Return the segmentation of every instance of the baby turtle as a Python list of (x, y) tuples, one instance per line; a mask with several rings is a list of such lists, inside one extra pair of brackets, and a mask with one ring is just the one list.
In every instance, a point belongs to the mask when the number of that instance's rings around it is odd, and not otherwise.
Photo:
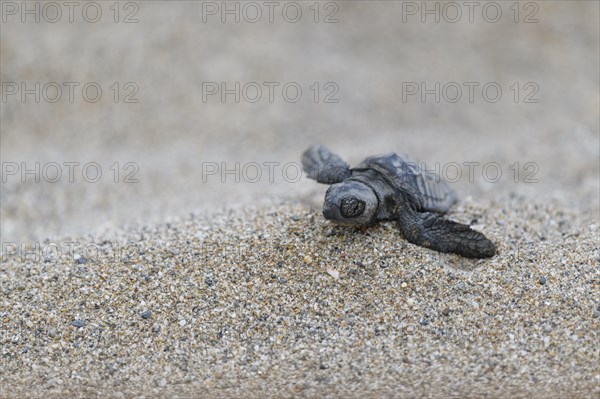
[(466, 257), (477, 258), (492, 257), (495, 253), (495, 245), (481, 233), (472, 229), (467, 225), (441, 218), (457, 200), (457, 196), (439, 175), (423, 171), (419, 165), (405, 156), (392, 153), (380, 156), (370, 156), (352, 170), (338, 155), (331, 153), (325, 146), (313, 145), (303, 153), (302, 160), (303, 168), (308, 177), (322, 183), (331, 185), (326, 192), (323, 213), (325, 218), (337, 224), (361, 226), (369, 226), (379, 221), (388, 220), (397, 220), (401, 231), (409, 242), (442, 252), (452, 252)]

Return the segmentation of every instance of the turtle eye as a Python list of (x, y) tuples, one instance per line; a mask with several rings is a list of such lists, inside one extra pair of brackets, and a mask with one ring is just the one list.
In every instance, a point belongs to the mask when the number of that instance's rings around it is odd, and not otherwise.
[(356, 198), (352, 196), (342, 199), (341, 204), (340, 210), (343, 217), (348, 218), (353, 218), (359, 216), (364, 212), (365, 208), (365, 202)]

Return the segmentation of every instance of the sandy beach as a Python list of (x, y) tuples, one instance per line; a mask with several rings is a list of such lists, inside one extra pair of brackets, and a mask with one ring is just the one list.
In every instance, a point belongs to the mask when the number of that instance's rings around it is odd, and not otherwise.
[[(239, 16), (224, 14), (220, 2), (119, 2), (119, 13), (103, 2), (97, 23), (77, 8), (71, 22), (65, 9), (59, 22), (47, 22), (54, 14), (40, 4), (40, 22), (22, 17), (21, 3), (2, 4), (0, 76), (3, 84), (1, 131), (1, 348), (0, 398), (308, 397), (357, 398), (587, 398), (600, 396), (600, 103), (598, 2), (528, 2), (511, 9), (512, 2), (498, 2), (498, 21), (476, 8), (471, 22), (464, 4), (459, 18), (448, 2), (430, 2), (440, 14), (422, 17), (421, 2), (317, 2), (282, 2), (269, 22), (268, 7), (258, 1), (261, 18), (245, 3), (230, 2)], [(406, 242), (394, 221), (363, 229), (337, 226), (324, 219), (321, 211), (326, 187), (307, 178), (299, 169), (301, 153), (313, 143), (323, 143), (353, 166), (372, 154), (404, 152), (443, 175), (461, 199), (446, 216), (484, 233), (497, 245), (498, 255), (481, 261), (440, 253)], [(303, 94), (295, 102), (289, 99), (298, 87)], [(91, 99), (99, 86), (103, 96)]]
[[(485, 261), (466, 260), (456, 255), (442, 255), (404, 242), (391, 222), (362, 233), (329, 225), (316, 210), (298, 205), (215, 215), (211, 220), (193, 219), (131, 231), (114, 241), (106, 241), (97, 257), (80, 261), (25, 263), (12, 260), (4, 264), (3, 291), (9, 313), (4, 315), (4, 386), (6, 397), (437, 397), (585, 398), (598, 394), (598, 269), (597, 224), (575, 222), (561, 227), (553, 221), (578, 218), (552, 205), (527, 205), (518, 199), (505, 199), (488, 211), (476, 203), (463, 204), (454, 215), (458, 221), (480, 211), (485, 232), (499, 244), (500, 255)], [(110, 242), (135, 242), (115, 257)], [(543, 243), (533, 246), (523, 245), (530, 240), (539, 240), (543, 233)], [(522, 227), (523, 220), (536, 220), (536, 226)], [(36, 381), (34, 388), (24, 381)]]

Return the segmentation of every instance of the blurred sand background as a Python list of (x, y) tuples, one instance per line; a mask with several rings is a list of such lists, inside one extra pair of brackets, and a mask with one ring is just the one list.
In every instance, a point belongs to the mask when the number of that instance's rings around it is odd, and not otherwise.
[[(305, 178), (294, 184), (282, 178), (279, 166), (272, 184), (265, 175), (256, 183), (210, 176), (202, 183), (202, 162), (217, 162), (233, 169), (235, 163), (298, 162), (301, 152), (311, 143), (322, 142), (353, 164), (374, 153), (403, 152), (429, 163), (498, 162), (504, 171), (499, 183), (486, 183), (479, 167), (472, 185), (464, 175), (457, 189), (462, 197), (493, 198), (512, 192), (539, 200), (558, 200), (581, 211), (597, 209), (598, 179), (598, 5), (593, 2), (540, 2), (536, 23), (514, 23), (514, 12), (502, 4), (503, 16), (498, 23), (487, 23), (479, 10), (470, 24), (466, 14), (456, 23), (420, 22), (421, 14), (403, 16), (403, 2), (352, 2), (339, 4), (335, 23), (314, 23), (314, 13), (303, 3), (303, 16), (297, 24), (284, 21), (280, 9), (271, 24), (266, 15), (258, 23), (221, 23), (220, 14), (203, 18), (201, 2), (140, 2), (135, 24), (113, 23), (113, 12), (106, 6), (101, 20), (92, 25), (76, 15), (74, 24), (63, 17), (59, 23), (22, 23), (12, 15), (2, 27), (2, 82), (81, 82), (97, 82), (104, 92), (97, 104), (83, 101), (80, 91), (71, 105), (65, 92), (58, 103), (21, 103), (17, 95), (9, 97), (2, 110), (2, 162), (32, 163), (98, 162), (104, 175), (99, 183), (85, 183), (80, 174), (72, 184), (64, 177), (57, 183), (22, 183), (19, 175), (9, 176), (2, 188), (2, 235), (4, 241), (35, 240), (87, 232), (102, 225), (115, 226), (130, 222), (149, 223), (195, 211), (210, 211), (220, 207), (300, 198), (318, 190)], [(298, 103), (286, 103), (279, 89), (270, 104), (266, 92), (258, 103), (220, 101), (219, 95), (202, 99), (202, 82), (233, 83), (262, 82), (299, 83), (304, 94)], [(425, 82), (430, 88), (437, 82), (480, 82), (473, 104), (468, 102), (466, 88), (459, 103), (434, 102), (431, 94), (423, 104), (416, 95), (403, 102), (402, 82)], [(514, 183), (511, 164), (536, 162), (538, 184)], [(139, 167), (137, 184), (114, 184), (111, 164), (121, 163), (121, 182), (124, 176), (123, 164), (134, 161)], [(138, 104), (123, 103), (124, 92), (115, 105), (109, 85), (136, 82)], [(327, 81), (337, 83), (339, 103), (314, 102), (309, 86), (318, 81), (323, 98)], [(482, 99), (481, 87), (489, 82), (497, 82), (503, 91), (501, 100), (493, 104)], [(537, 103), (524, 103), (526, 82), (538, 84)], [(520, 83), (520, 101), (515, 103), (510, 85)], [(334, 10), (320, 6), (320, 20)], [(521, 8), (520, 20), (534, 10)], [(121, 19), (134, 10), (121, 10)]]
[[(74, 101), (35, 102), (10, 95), (2, 104), (1, 153), (2, 163), (99, 163), (104, 174), (99, 183), (87, 183), (76, 173), (74, 182), (21, 181), (20, 175), (3, 175), (0, 210), (2, 243), (135, 240), (145, 249), (126, 262), (108, 263), (101, 257), (85, 267), (96, 271), (92, 280), (79, 280), (77, 264), (35, 262), (13, 256), (3, 263), (3, 394), (55, 397), (102, 394), (119, 396), (210, 395), (386, 395), (430, 397), (589, 397), (598, 393), (598, 309), (599, 137), (599, 3), (590, 1), (520, 2), (518, 23), (510, 2), (498, 2), (503, 14), (497, 23), (486, 22), (478, 6), (470, 23), (465, 5), (457, 23), (406, 14), (406, 2), (353, 2), (319, 3), (319, 22), (315, 23), (314, 2), (298, 2), (303, 14), (297, 24), (286, 21), (277, 7), (271, 24), (266, 14), (257, 23), (220, 21), (221, 14), (203, 16), (203, 2), (135, 1), (138, 23), (116, 23), (109, 3), (102, 3), (103, 16), (98, 23), (87, 23), (76, 9), (74, 23), (20, 22), (20, 16), (7, 15), (1, 26), (1, 81), (7, 83), (81, 82)], [(485, 181), (478, 166), (472, 182), (465, 173), (453, 186), (463, 200), (450, 217), (475, 224), (499, 245), (500, 255), (487, 263), (468, 263), (453, 255), (443, 256), (406, 244), (392, 223), (375, 228), (369, 237), (331, 228), (318, 213), (325, 188), (306, 179), (283, 179), (281, 166), (298, 162), (303, 149), (316, 141), (326, 145), (353, 165), (372, 153), (403, 152), (428, 163), (497, 162), (503, 173), (498, 182)], [(210, 354), (190, 350), (198, 336), (223, 337), (223, 330), (206, 331), (200, 326), (226, 323), (220, 318), (197, 314), (196, 308), (221, 308), (231, 303), (286, 299), (284, 307), (308, 306), (294, 320), (312, 320), (326, 330), (342, 316), (312, 307), (319, 291), (329, 300), (348, 295), (341, 308), (374, 304), (347, 321), (372, 348), (347, 337), (328, 348), (304, 341), (313, 327), (289, 321), (288, 340), (263, 353), (247, 338), (197, 343)], [(63, 341), (48, 331), (72, 331), (72, 319), (101, 320), (104, 316), (135, 320), (149, 307), (154, 312), (144, 341), (125, 339), (114, 345), (126, 352), (111, 356), (111, 345), (91, 354), (72, 344), (78, 337)], [(260, 102), (221, 102), (218, 95), (202, 100), (203, 83), (279, 82), (272, 104), (264, 90)], [(457, 104), (412, 96), (402, 101), (405, 83), (478, 82), (472, 104), (465, 93)], [(438, 312), (468, 297), (464, 318), (453, 320), (449, 328), (465, 328), (460, 337), (476, 337), (466, 345), (421, 332), (427, 312)], [(268, 180), (265, 167), (258, 183), (201, 173), (207, 163), (236, 164), (276, 162), (274, 180)], [(264, 331), (273, 331), (279, 309), (246, 307), (228, 320), (236, 331), (265, 322)], [(509, 316), (486, 335), (487, 316), (512, 295), (525, 298), (522, 310), (506, 307)], [(131, 273), (151, 279), (160, 272), (161, 287), (171, 287), (170, 295), (149, 299)], [(185, 368), (167, 353), (170, 339), (184, 333), (190, 338)], [(407, 331), (393, 327), (397, 312), (413, 316), (416, 339), (405, 347), (398, 341)], [(137, 84), (136, 103), (113, 102), (113, 82)], [(80, 88), (89, 81), (101, 85), (103, 96), (96, 104), (82, 100)], [(280, 87), (294, 81), (304, 90), (298, 103), (284, 101)], [(503, 88), (499, 102), (487, 102), (480, 88), (491, 81)], [(128, 297), (91, 317), (84, 308), (104, 303), (105, 298)], [(128, 161), (138, 165), (137, 183), (123, 183)], [(163, 342), (153, 341), (152, 357), (139, 354), (152, 338), (158, 323)], [(248, 368), (242, 368), (228, 349), (243, 345)], [(390, 267), (360, 272), (388, 252)], [(336, 103), (323, 103), (328, 81), (337, 85)], [(414, 300), (401, 309), (393, 308), (408, 288)], [(525, 182), (527, 162), (536, 164), (535, 183)], [(377, 319), (389, 329), (382, 336), (370, 334)], [(523, 102), (533, 81), (537, 103)], [(330, 265), (343, 273), (337, 281), (324, 272)], [(287, 282), (285, 290), (271, 286), (272, 275)], [(122, 165), (118, 184), (113, 181), (113, 163)], [(240, 284), (249, 275), (259, 292)], [(310, 363), (311, 353), (321, 353), (321, 365)], [(40, 303), (56, 302), (55, 310), (41, 310)], [(512, 166), (517, 161), (522, 169), (516, 183)], [(555, 309), (555, 320), (539, 314), (546, 309)], [(318, 103), (313, 100), (315, 81), (321, 89)], [(518, 102), (510, 88), (516, 81), (520, 89)], [(120, 20), (135, 9), (121, 6)], [(536, 23), (522, 22), (535, 9)], [(559, 284), (541, 287), (540, 277)], [(30, 391), (30, 379), (45, 381)], [(501, 360), (485, 357), (495, 348)], [(78, 302), (81, 295), (90, 296), (87, 306)], [(336, 23), (322, 22), (333, 11)], [(362, 246), (369, 239), (377, 249)]]

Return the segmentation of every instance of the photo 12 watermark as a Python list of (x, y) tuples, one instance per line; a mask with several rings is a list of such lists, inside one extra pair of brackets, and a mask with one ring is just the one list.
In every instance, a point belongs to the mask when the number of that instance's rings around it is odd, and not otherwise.
[(416, 22), (423, 23), (448, 23), (452, 24), (462, 22), (474, 23), (477, 22), (484, 22), (494, 24), (504, 20), (516, 23), (539, 23), (538, 19), (540, 7), (538, 2), (528, 1), (424, 1), (418, 2), (414, 1), (402, 1), (402, 15), (401, 19), (402, 23)]
[[(397, 179), (410, 179), (417, 173), (421, 173), (426, 177), (438, 182), (443, 180), (449, 183), (455, 183), (465, 180), (472, 184), (479, 180), (488, 183), (498, 183), (503, 179), (516, 183), (534, 184), (539, 182), (539, 165), (535, 162), (528, 161), (522, 162), (518, 161), (507, 164), (503, 164), (493, 161), (487, 162), (467, 161), (463, 162), (428, 163), (406, 162), (397, 170)], [(250, 162), (222, 162), (210, 161), (201, 163), (201, 182), (205, 183), (218, 181), (224, 184), (229, 183), (257, 183), (261, 182), (276, 183), (282, 182), (289, 183), (297, 183), (303, 178), (308, 178), (299, 162), (287, 162), (283, 163), (274, 161)], [(319, 172), (319, 165), (315, 164), (316, 176)]]
[(477, 82), (473, 81), (465, 82), (453, 82), (402, 82), (402, 102), (441, 103), (439, 102), (452, 103), (466, 102), (471, 103), (479, 102), (492, 103), (497, 103), (503, 98), (503, 94), (508, 93), (505, 97), (510, 99), (515, 103), (536, 104), (540, 102), (538, 95), (540, 89), (538, 82), (513, 82), (504, 86), (497, 82)]
[(314, 1), (310, 2), (298, 1), (286, 1), (282, 2), (276, 1), (203, 1), (201, 4), (201, 18), (203, 23), (211, 22), (215, 21), (223, 23), (255, 23), (264, 22), (273, 23), (277, 22), (296, 23), (305, 20), (315, 23), (319, 23), (330, 24), (339, 22), (339, 14), (340, 8), (338, 3), (333, 1)]
[(137, 96), (139, 89), (139, 85), (135, 82), (112, 82), (104, 85), (97, 82), (79, 82), (75, 81), (61, 82), (2, 82), (2, 103), (16, 102), (27, 103), (39, 103), (41, 102), (52, 103), (66, 102), (71, 103), (82, 101), (89, 103), (98, 103), (102, 98), (104, 93), (109, 93), (108, 97), (115, 103), (121, 103), (132, 104), (139, 103)]
[(280, 101), (288, 103), (297, 103), (303, 99), (317, 103), (339, 103), (338, 94), (340, 90), (339, 85), (335, 82), (313, 82), (309, 84), (301, 84), (297, 82), (282, 82), (270, 81), (268, 82), (202, 82), (202, 102), (239, 103), (241, 102), (252, 103), (264, 102), (273, 103)]
[(68, 264), (75, 264), (82, 265), (97, 262), (109, 263), (124, 262), (139, 256), (140, 250), (139, 243), (132, 241), (120, 242), (66, 241), (53, 241), (47, 240), (42, 242), (36, 241), (3, 241), (1, 247), (1, 259), (3, 263), (13, 259), (21, 263), (28, 262), (41, 263), (56, 262)]
[(1, 163), (1, 176), (3, 184), (16, 182), (25, 183), (31, 182), (34, 183), (57, 183), (61, 182), (76, 183), (84, 182), (87, 183), (97, 183), (101, 181), (111, 181), (114, 183), (139, 183), (137, 176), (139, 169), (139, 165), (135, 162), (115, 162), (103, 165), (95, 161), (87, 162), (70, 161), (64, 162), (15, 162), (7, 161)]
[(201, 167), (202, 182), (206, 184), (210, 180), (214, 181), (218, 179), (222, 183), (252, 183), (265, 182), (274, 183), (279, 180), (289, 183), (295, 183), (301, 180), (303, 174), (301, 165), (296, 162), (291, 162), (283, 163), (270, 161), (262, 162), (236, 162), (230, 163), (209, 161), (211, 162), (202, 162)]
[(40, 23), (53, 24), (61, 22), (73, 23), (77, 22), (96, 23), (103, 21), (108, 21), (116, 23), (139, 23), (139, 17), (140, 3), (129, 1), (87, 1), (83, 2), (77, 1), (2, 1), (0, 5), (2, 23)]

